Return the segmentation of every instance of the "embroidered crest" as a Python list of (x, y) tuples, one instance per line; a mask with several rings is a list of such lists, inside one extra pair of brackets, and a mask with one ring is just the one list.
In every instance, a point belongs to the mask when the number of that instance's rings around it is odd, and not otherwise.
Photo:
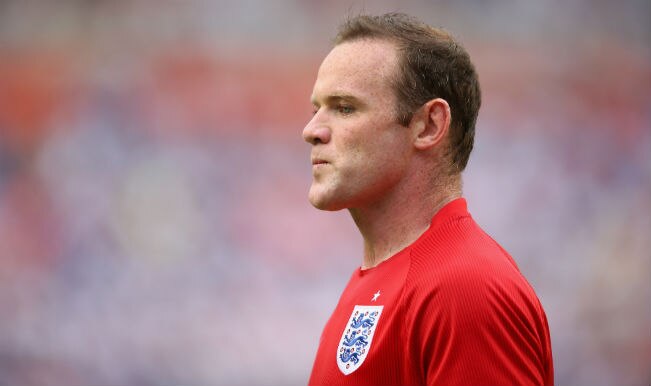
[(340, 340), (337, 351), (337, 363), (340, 370), (343, 374), (348, 375), (358, 369), (367, 357), (371, 344), (383, 306), (364, 306), (356, 305), (353, 311)]

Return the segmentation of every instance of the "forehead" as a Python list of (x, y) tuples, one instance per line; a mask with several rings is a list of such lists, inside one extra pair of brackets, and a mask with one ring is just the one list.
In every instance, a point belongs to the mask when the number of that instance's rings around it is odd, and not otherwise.
[(395, 45), (391, 42), (375, 39), (361, 39), (342, 43), (334, 47), (324, 60), (319, 69), (312, 97), (316, 102), (322, 97), (341, 94), (349, 94), (360, 97), (378, 97), (393, 95), (390, 80), (395, 77), (398, 65), (398, 53)]

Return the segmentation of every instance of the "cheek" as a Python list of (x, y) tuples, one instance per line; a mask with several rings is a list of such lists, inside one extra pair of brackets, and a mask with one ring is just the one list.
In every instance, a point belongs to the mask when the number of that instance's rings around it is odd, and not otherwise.
[(377, 132), (375, 136), (370, 137), (367, 146), (368, 151), (373, 158), (379, 161), (390, 162), (400, 162), (405, 159), (410, 148), (407, 129), (402, 127), (389, 127)]
[(409, 145), (403, 133), (386, 133), (379, 135), (375, 132), (368, 136), (362, 141), (355, 142), (348, 151), (348, 157), (351, 168), (350, 172), (356, 174), (356, 177), (366, 180), (371, 179), (375, 180), (385, 178), (390, 179), (394, 179), (396, 174), (400, 174), (404, 168), (409, 156)]
[(374, 116), (375, 120), (362, 117), (358, 120), (346, 122), (346, 126), (341, 126), (339, 134), (332, 137), (338, 154), (352, 164), (362, 167), (367, 164), (377, 167), (387, 167), (383, 164), (397, 158), (402, 159), (409, 148), (409, 130), (392, 122), (392, 117), (379, 114)]

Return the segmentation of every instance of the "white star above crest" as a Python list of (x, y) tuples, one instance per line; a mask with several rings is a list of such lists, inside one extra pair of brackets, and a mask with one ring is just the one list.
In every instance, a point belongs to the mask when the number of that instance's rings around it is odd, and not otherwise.
[(373, 296), (371, 301), (376, 301), (377, 299), (380, 295), (380, 290), (378, 290)]

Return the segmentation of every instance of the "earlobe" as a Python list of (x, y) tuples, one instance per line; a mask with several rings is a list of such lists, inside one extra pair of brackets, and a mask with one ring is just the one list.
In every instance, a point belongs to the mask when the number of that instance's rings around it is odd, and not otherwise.
[(415, 114), (411, 124), (415, 135), (414, 140), (414, 146), (419, 150), (427, 150), (439, 144), (446, 135), (449, 129), (451, 118), (451, 114), (449, 104), (444, 99), (436, 98), (425, 103), (417, 114)]

